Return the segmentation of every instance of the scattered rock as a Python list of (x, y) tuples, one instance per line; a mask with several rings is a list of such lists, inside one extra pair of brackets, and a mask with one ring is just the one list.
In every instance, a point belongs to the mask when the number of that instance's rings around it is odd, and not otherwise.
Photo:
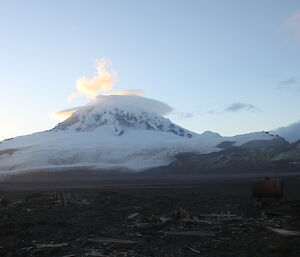
[(266, 227), (270, 230), (281, 235), (286, 236), (295, 236), (300, 235), (300, 232), (296, 231), (294, 231), (283, 229), (270, 227)]
[(164, 232), (165, 235), (178, 236), (191, 236), (204, 237), (208, 237), (215, 236), (215, 233), (211, 231), (168, 231)]
[(128, 221), (129, 220), (133, 219), (139, 216), (139, 214), (140, 213), (136, 212), (132, 214), (127, 217)]
[(125, 244), (134, 244), (138, 242), (135, 241), (126, 239), (110, 238), (92, 238), (90, 239), (89, 240), (89, 241), (101, 243), (108, 243)]
[(62, 243), (60, 244), (35, 244), (35, 246), (37, 249), (44, 248), (54, 248), (65, 247), (69, 245), (66, 243)]

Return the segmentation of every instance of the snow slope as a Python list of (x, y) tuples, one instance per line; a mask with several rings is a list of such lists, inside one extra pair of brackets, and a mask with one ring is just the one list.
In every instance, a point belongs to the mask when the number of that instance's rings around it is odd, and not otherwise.
[(79, 131), (84, 132), (91, 131), (99, 127), (105, 126), (109, 127), (115, 135), (120, 136), (125, 133), (129, 129), (136, 128), (136, 129), (160, 131), (165, 132), (170, 132), (176, 135), (189, 138), (193, 136), (193, 133), (173, 123), (169, 120), (153, 112), (131, 105), (110, 105), (110, 106), (98, 104), (96, 105), (88, 106), (81, 109), (76, 112), (69, 118), (55, 127), (54, 130), (71, 131)]
[(231, 141), (237, 146), (241, 145), (253, 140), (273, 140), (274, 136), (264, 132), (260, 132), (232, 137), (223, 137), (216, 133), (208, 132), (197, 134), (189, 131), (173, 123), (169, 120), (153, 112), (134, 105), (107, 105), (95, 104), (84, 107), (73, 113), (71, 117), (58, 125), (52, 130), (14, 138), (9, 140), (5, 140), (0, 143), (0, 173), (16, 171), (42, 169), (42, 168), (65, 167), (122, 168), (138, 171), (152, 167), (167, 165), (172, 162), (176, 154), (186, 152), (208, 153), (222, 150), (216, 146), (225, 141)]

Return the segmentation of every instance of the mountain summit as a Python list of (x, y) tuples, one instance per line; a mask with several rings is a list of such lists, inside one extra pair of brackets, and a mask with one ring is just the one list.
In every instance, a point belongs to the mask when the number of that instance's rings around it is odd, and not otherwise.
[(178, 136), (190, 138), (195, 134), (173, 123), (169, 120), (155, 113), (133, 105), (123, 106), (113, 106), (105, 107), (95, 104), (97, 105), (92, 105), (74, 112), (69, 118), (56, 126), (53, 130), (56, 131), (60, 130), (62, 131), (66, 131), (70, 130), (82, 132), (87, 131), (91, 131), (103, 126), (107, 126), (115, 136), (122, 136), (130, 128), (156, 131), (172, 133)]

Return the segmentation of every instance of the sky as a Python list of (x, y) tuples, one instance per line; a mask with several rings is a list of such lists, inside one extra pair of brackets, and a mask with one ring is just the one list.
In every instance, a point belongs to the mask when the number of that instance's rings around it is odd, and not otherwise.
[(163, 0), (109, 0), (51, 0), (46, 1), (32, 0), (0, 0), (0, 29), (1, 33), (0, 48), (0, 140), (17, 136), (50, 129), (57, 124), (57, 120), (53, 119), (52, 113), (88, 103), (90, 99), (85, 95), (77, 95), (70, 101), (70, 95), (75, 92), (80, 78), (91, 78), (95, 76), (97, 65), (96, 60), (107, 60), (114, 75), (113, 91), (133, 90), (142, 92), (145, 96), (165, 103), (174, 109), (167, 115), (172, 121), (186, 128), (199, 133), (209, 130), (228, 136), (256, 131), (267, 131), (299, 121), (300, 100), (300, 1), (255, 0), (251, 1), (241, 0)]

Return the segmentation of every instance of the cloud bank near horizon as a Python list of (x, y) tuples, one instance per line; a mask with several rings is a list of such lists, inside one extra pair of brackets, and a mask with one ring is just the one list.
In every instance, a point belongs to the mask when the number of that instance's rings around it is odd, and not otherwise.
[(300, 140), (300, 121), (293, 123), (287, 126), (278, 128), (274, 130), (270, 131), (273, 135), (274, 134), (278, 135), (284, 138), (291, 143), (295, 142), (296, 141)]

